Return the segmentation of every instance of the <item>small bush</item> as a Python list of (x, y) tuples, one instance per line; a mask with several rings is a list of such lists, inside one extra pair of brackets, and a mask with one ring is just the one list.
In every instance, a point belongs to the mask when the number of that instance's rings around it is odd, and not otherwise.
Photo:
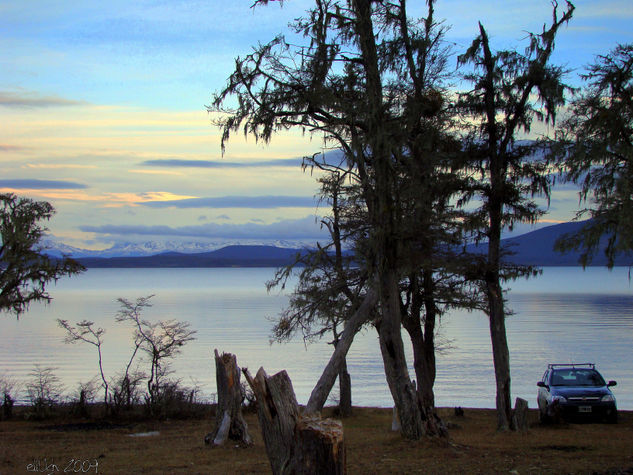
[(33, 412), (32, 416), (38, 419), (42, 419), (51, 416), (55, 407), (60, 403), (63, 390), (63, 386), (58, 378), (54, 373), (56, 368), (48, 367), (43, 368), (36, 364), (35, 367), (31, 372), (31, 380), (26, 384), (27, 393)]
[(125, 411), (129, 412), (134, 407), (139, 405), (142, 400), (141, 386), (143, 381), (146, 377), (143, 373), (138, 371), (130, 372), (126, 370), (126, 372), (117, 376), (115, 379), (110, 382), (111, 393), (110, 398), (110, 407), (113, 415), (117, 416)]
[(20, 391), (21, 384), (15, 379), (12, 377), (4, 374), (0, 374), (0, 394), (2, 410), (0, 412), (0, 420), (6, 420), (12, 418), (13, 414), (13, 408), (17, 395)]
[(71, 396), (70, 409), (71, 414), (86, 418), (90, 417), (89, 407), (93, 404), (98, 390), (98, 382), (94, 379), (85, 383), (80, 382), (77, 387), (75, 395)]
[(155, 389), (153, 397), (148, 394), (145, 395), (145, 404), (147, 415), (157, 417), (161, 419), (170, 418), (176, 418), (180, 419), (194, 417), (200, 415), (206, 406), (199, 399), (200, 388), (196, 385), (190, 387), (182, 386), (180, 381), (176, 380), (172, 380), (163, 383)]

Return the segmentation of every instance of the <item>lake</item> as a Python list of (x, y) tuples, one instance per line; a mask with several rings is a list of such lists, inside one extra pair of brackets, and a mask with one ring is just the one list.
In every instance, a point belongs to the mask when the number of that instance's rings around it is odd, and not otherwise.
[[(236, 354), (240, 366), (249, 368), (253, 374), (262, 365), (269, 375), (283, 369), (288, 371), (300, 403), (305, 403), (332, 350), (326, 341), (306, 345), (300, 338), (284, 344), (269, 344), (271, 321), (287, 303), (287, 296), (276, 292), (268, 294), (263, 283), (272, 277), (274, 268), (212, 268), (208, 269), (91, 269), (79, 276), (61, 280), (50, 290), (54, 299), (49, 305), (35, 304), (18, 320), (12, 315), (0, 315), (0, 374), (25, 382), (36, 364), (53, 368), (70, 394), (79, 384), (99, 374), (95, 347), (85, 344), (64, 344), (64, 332), (55, 324), (58, 317), (74, 323), (86, 319), (105, 329), (103, 351), (106, 376), (113, 376), (125, 366), (132, 349), (130, 326), (115, 322), (119, 296), (131, 300), (153, 294), (152, 305), (143, 315), (149, 320), (172, 319), (188, 321), (197, 332), (195, 340), (187, 344), (173, 363), (174, 375), (185, 385), (199, 387), (204, 398), (212, 398), (215, 391), (214, 349)], [(614, 391), (620, 409), (633, 409), (633, 367), (631, 363), (633, 335), (633, 288), (629, 280), (629, 269), (544, 268), (542, 277), (510, 283), (509, 305), (515, 313), (506, 320), (510, 348), (513, 396), (527, 399), (531, 408), (536, 406), (536, 385), (548, 363), (595, 363), (605, 378), (618, 380)], [(455, 311), (443, 317), (439, 329), (439, 338), (445, 347), (437, 357), (436, 401), (438, 406), (495, 407), (495, 385), (487, 318), (480, 312)], [(368, 328), (357, 336), (348, 357), (354, 405), (390, 407), (392, 403), (386, 384), (375, 330)]]

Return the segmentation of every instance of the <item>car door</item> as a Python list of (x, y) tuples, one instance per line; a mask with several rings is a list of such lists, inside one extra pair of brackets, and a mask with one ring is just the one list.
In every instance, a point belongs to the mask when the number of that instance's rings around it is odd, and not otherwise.
[(544, 413), (547, 407), (547, 402), (549, 398), (549, 382), (550, 372), (549, 368), (544, 374), (538, 386), (537, 401), (538, 406), (540, 410)]

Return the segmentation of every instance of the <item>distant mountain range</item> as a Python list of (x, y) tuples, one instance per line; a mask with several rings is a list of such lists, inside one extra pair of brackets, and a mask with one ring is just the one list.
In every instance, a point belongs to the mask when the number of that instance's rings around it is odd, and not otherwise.
[(298, 253), (302, 252), (302, 249), (285, 248), (263, 245), (232, 245), (211, 252), (196, 253), (166, 252), (149, 256), (123, 257), (83, 257), (76, 259), (88, 268), (155, 268), (186, 267), (190, 268), (211, 267), (280, 267), (292, 263)]
[[(124, 268), (139, 267), (148, 268), (171, 267), (279, 267), (291, 263), (297, 254), (305, 251), (306, 247), (296, 247), (296, 243), (278, 241), (271, 245), (250, 244), (246, 245), (231, 245), (210, 250), (209, 247), (222, 246), (218, 244), (182, 243), (178, 244), (149, 242), (141, 244), (123, 244), (104, 251), (90, 251), (49, 243), (50, 248), (49, 253), (54, 256), (69, 255), (77, 259), (88, 268)], [(555, 241), (562, 235), (578, 231), (585, 223), (581, 222), (571, 222), (546, 227), (515, 237), (502, 240), (504, 247), (513, 253), (505, 258), (508, 262), (541, 266), (579, 266), (580, 252), (557, 253), (553, 249)], [(633, 255), (622, 255), (616, 261), (616, 265), (633, 266)], [(606, 266), (606, 259), (603, 253), (598, 253), (590, 264), (594, 266)], [(469, 251), (486, 253), (486, 243), (469, 246)], [(287, 244), (295, 244), (294, 248)]]
[(147, 241), (139, 243), (131, 242), (124, 242), (118, 243), (107, 249), (97, 250), (83, 249), (67, 245), (52, 238), (43, 241), (47, 254), (55, 257), (70, 256), (74, 258), (110, 258), (133, 257), (144, 257), (167, 253), (193, 254), (206, 253), (230, 246), (272, 246), (282, 248), (301, 248), (306, 247), (307, 243), (286, 240), (264, 241), (248, 240), (232, 241), (220, 240), (216, 242), (178, 241)]
[[(540, 266), (580, 266), (580, 252), (572, 251), (563, 254), (554, 251), (554, 245), (558, 238), (566, 234), (574, 234), (587, 224), (587, 220), (579, 222), (570, 222), (549, 226), (518, 236), (502, 240), (503, 247), (512, 253), (504, 257), (507, 262), (518, 264)], [(607, 266), (607, 259), (602, 249), (593, 258), (589, 266)], [(627, 254), (616, 257), (616, 266), (633, 266), (633, 255)], [(487, 244), (480, 244), (478, 246), (472, 245), (468, 249), (475, 252), (485, 252)]]

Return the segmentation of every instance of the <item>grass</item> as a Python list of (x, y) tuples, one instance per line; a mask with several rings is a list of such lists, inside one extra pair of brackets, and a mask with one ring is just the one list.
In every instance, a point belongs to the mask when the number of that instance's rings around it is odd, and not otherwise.
[[(633, 473), (633, 412), (622, 411), (619, 424), (583, 423), (556, 425), (540, 425), (535, 411), (530, 412), (530, 429), (525, 433), (499, 433), (495, 430), (496, 416), (493, 410), (465, 409), (465, 417), (456, 417), (451, 409), (440, 409), (440, 414), (450, 425), (449, 440), (426, 439), (419, 441), (407, 441), (391, 431), (391, 411), (387, 409), (355, 408), (354, 415), (344, 421), (348, 474), (432, 473), (507, 473), (515, 474), (608, 473)], [(43, 473), (82, 473), (121, 474), (137, 473), (156, 474), (196, 474), (271, 473), (255, 414), (247, 413), (246, 418), (255, 444), (248, 449), (231, 444), (213, 449), (203, 444), (204, 436), (213, 429), (214, 419), (210, 414), (201, 419), (117, 422), (69, 420), (26, 421), (18, 419), (0, 422), (0, 474)]]

